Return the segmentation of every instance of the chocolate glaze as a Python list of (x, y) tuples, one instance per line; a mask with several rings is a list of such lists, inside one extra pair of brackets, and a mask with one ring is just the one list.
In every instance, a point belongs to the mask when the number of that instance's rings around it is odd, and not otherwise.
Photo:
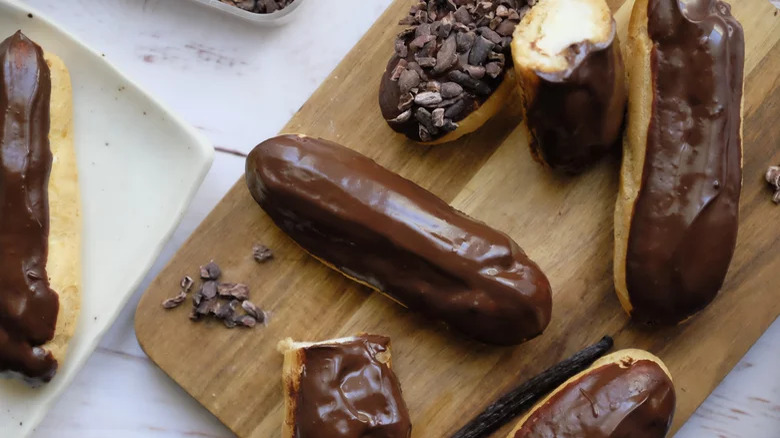
[(533, 155), (552, 167), (569, 172), (578, 172), (610, 151), (616, 150), (619, 143), (626, 102), (625, 76), (614, 19), (612, 22), (611, 35), (607, 41), (597, 44), (586, 41), (571, 45), (566, 52), (569, 68), (556, 72), (534, 72), (538, 80), (536, 92), (530, 101), (526, 103), (526, 120), (532, 134), (531, 146)]
[(642, 180), (629, 232), (626, 265), (626, 279), (633, 317), (641, 322), (667, 324), (679, 322), (706, 306), (721, 288), (733, 254), (737, 234), (739, 201), (741, 186), (741, 102), (743, 82), (744, 38), (741, 26), (730, 14), (730, 5), (716, 0), (650, 0), (648, 4), (648, 32), (653, 44), (651, 55), (653, 101)]
[(590, 438), (664, 438), (670, 428), (675, 408), (676, 400), (673, 383), (657, 363), (649, 360), (639, 360), (633, 362), (613, 363), (593, 369), (574, 381), (567, 384), (531, 413), (520, 429), (514, 434), (514, 438), (552, 438), (567, 437)]
[(279, 227), (310, 253), (331, 265), (346, 275), (388, 294), (407, 306), (432, 318), (442, 320), (467, 335), (484, 342), (498, 344), (515, 344), (540, 334), (550, 321), (551, 295), (549, 282), (542, 272), (508, 236), (457, 211), (428, 191), (380, 166), (365, 156), (329, 141), (293, 135), (284, 135), (264, 141), (249, 154), (246, 165), (246, 180), (252, 195)]
[(373, 335), (362, 335), (347, 343), (316, 345), (303, 349), (303, 368), (296, 402), (294, 438), (408, 438), (411, 433), (411, 423), (406, 405), (402, 397), (400, 384), (395, 374), (388, 365), (376, 357), (388, 351), (390, 342), (388, 337)]
[(53, 338), (59, 306), (58, 295), (49, 287), (46, 269), (49, 227), (48, 184), (52, 161), (48, 137), (50, 120), (49, 115), (51, 86), (49, 70), (40, 47), (24, 36), (20, 31), (0, 44), (0, 184), (0, 296), (0, 370), (20, 373), (28, 379), (49, 381), (57, 370), (57, 363), (50, 352), (40, 347)]

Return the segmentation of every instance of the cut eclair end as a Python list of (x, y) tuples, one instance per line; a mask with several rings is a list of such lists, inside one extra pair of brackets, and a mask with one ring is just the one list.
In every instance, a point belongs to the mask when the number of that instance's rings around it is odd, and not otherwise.
[(596, 46), (610, 43), (612, 39), (612, 16), (607, 4), (600, 0), (540, 0), (529, 12), (515, 29), (511, 46), (514, 62), (525, 70), (532, 70), (542, 73), (557, 73), (573, 68), (571, 49), (575, 49), (578, 44), (588, 42)]

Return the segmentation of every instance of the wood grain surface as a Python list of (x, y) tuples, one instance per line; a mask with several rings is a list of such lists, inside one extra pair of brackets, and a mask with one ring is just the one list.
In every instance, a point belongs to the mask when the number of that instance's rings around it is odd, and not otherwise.
[[(394, 361), (413, 420), (413, 437), (443, 437), (454, 431), (501, 393), (608, 333), (615, 337), (617, 348), (646, 348), (666, 361), (674, 377), (679, 399), (673, 429), (677, 429), (780, 313), (780, 235), (777, 231), (780, 209), (772, 204), (763, 176), (766, 166), (780, 162), (780, 126), (775, 122), (780, 109), (780, 20), (769, 3), (761, 0), (733, 1), (732, 10), (745, 29), (746, 43), (744, 126), (744, 185), (740, 208), (740, 230), (735, 256), (721, 295), (706, 309), (683, 326), (651, 331), (633, 326), (621, 309), (612, 286), (612, 217), (617, 188), (619, 159), (608, 159), (579, 177), (564, 177), (550, 173), (531, 161), (516, 105), (509, 106), (477, 132), (451, 144), (427, 148), (406, 141), (383, 124), (376, 100), (379, 77), (392, 51), (392, 39), (410, 1), (400, 0), (393, 3), (283, 130), (331, 139), (357, 150), (442, 197), (457, 208), (509, 234), (536, 260), (552, 281), (554, 305), (552, 323), (541, 337), (514, 348), (492, 347), (465, 340), (328, 269), (301, 250), (275, 226), (251, 198), (240, 179), (146, 291), (136, 311), (136, 331), (141, 346), (153, 361), (240, 437), (278, 437), (282, 420), (281, 355), (274, 350), (278, 339), (318, 340), (366, 331), (389, 335), (393, 339)], [(250, 284), (252, 300), (271, 313), (268, 325), (250, 330), (227, 330), (218, 322), (191, 323), (187, 318), (189, 304), (168, 312), (160, 307), (162, 299), (176, 294), (181, 275), (196, 275), (198, 266), (213, 259), (223, 267), (223, 280)], [(251, 246), (259, 241), (275, 249), (275, 260), (261, 265), (252, 261)], [(632, 0), (610, 0), (623, 36)], [(504, 437), (510, 426), (494, 435)]]

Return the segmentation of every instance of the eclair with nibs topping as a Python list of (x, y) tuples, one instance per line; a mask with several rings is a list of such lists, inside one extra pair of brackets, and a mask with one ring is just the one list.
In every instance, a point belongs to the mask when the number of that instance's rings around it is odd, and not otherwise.
[(380, 81), (379, 103), (383, 117), (391, 128), (417, 142), (428, 144), (438, 144), (453, 141), (476, 130), (503, 108), (514, 95), (515, 84), (510, 53), (510, 45), (514, 29), (529, 8), (524, 0), (510, 0), (487, 2), (472, 0), (453, 1), (428, 0), (415, 3), (400, 24), (409, 26), (399, 33), (394, 43), (394, 52)]
[(518, 423), (506, 438), (546, 438), (565, 437), (600, 438), (664, 438), (669, 431), (675, 410), (676, 397), (671, 375), (660, 359), (646, 351), (634, 349), (626, 349), (607, 355), (593, 363), (589, 368), (571, 378), (534, 406)]

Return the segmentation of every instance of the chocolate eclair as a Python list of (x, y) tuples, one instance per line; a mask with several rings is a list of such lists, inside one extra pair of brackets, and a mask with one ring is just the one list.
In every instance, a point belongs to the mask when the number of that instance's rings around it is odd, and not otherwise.
[(528, 129), (532, 156), (550, 167), (568, 172), (580, 171), (609, 152), (618, 150), (626, 102), (625, 74), (614, 20), (605, 0), (540, 0), (515, 29), (511, 45), (515, 71), (521, 98), (524, 124)]
[(18, 31), (0, 44), (0, 197), (2, 204), (0, 210), (0, 264), (3, 268), (0, 272), (0, 372), (16, 374), (33, 383), (47, 382), (54, 376), (75, 328), (80, 306), (81, 257), (80, 244), (81, 227), (79, 190), (73, 140), (70, 75), (61, 60), (53, 55), (44, 53), (40, 47)]
[(676, 397), (673, 383), (669, 371), (660, 359), (643, 350), (629, 349), (615, 352), (598, 360), (587, 369), (571, 378), (534, 406), (518, 423), (506, 438), (545, 438), (568, 437), (595, 438), (664, 438), (669, 431), (675, 410)]
[(623, 307), (635, 320), (649, 324), (676, 324), (688, 318), (711, 302), (722, 286), (736, 245), (739, 201), (742, 183), (742, 105), (744, 54), (744, 36), (741, 24), (731, 15), (729, 4), (718, 0), (636, 0), (630, 19), (627, 61), (629, 73), (629, 106), (619, 193), (615, 215), (615, 288)]
[(279, 343), (278, 350), (284, 355), (283, 376), (283, 388), (285, 400), (285, 419), (282, 426), (282, 438), (409, 438), (412, 428), (407, 408), (401, 392), (400, 384), (392, 368), (390, 339), (384, 336), (363, 334), (356, 336), (313, 343), (295, 342), (289, 338)]
[(380, 81), (379, 102), (383, 116), (391, 128), (413, 140), (429, 144), (436, 144), (451, 141), (476, 130), (498, 111), (513, 94), (514, 85), (510, 47), (513, 30), (529, 8), (524, 0), (507, 0), (487, 2), (474, 0), (428, 0), (418, 2), (411, 7), (408, 15), (399, 23), (409, 26), (400, 33), (395, 41), (394, 52)]
[(330, 267), (350, 278), (387, 295), (396, 301), (435, 320), (441, 320), (469, 337), (491, 344), (515, 344), (537, 336), (546, 328), (551, 316), (551, 294), (549, 282), (540, 269), (509, 236), (461, 213), (428, 191), (377, 164), (361, 154), (332, 142), (300, 135), (284, 135), (264, 141), (252, 150), (246, 161), (246, 182), (253, 197), (276, 224), (305, 250)]

